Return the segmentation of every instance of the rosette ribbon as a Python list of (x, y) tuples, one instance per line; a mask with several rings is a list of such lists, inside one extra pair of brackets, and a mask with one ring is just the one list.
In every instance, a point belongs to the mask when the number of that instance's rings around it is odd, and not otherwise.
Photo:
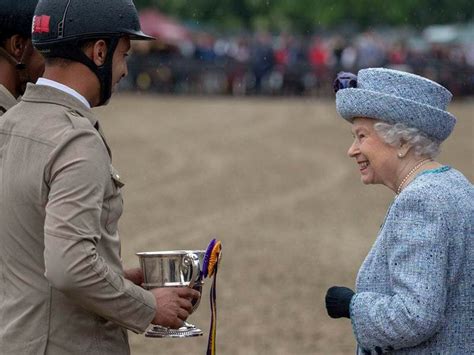
[(216, 337), (217, 315), (216, 299), (217, 297), (217, 289), (216, 284), (218, 267), (221, 258), (222, 246), (220, 241), (213, 238), (207, 247), (203, 262), (203, 268), (202, 273), (203, 279), (207, 277), (213, 278), (210, 293), (211, 320), (207, 351), (206, 355), (216, 355)]

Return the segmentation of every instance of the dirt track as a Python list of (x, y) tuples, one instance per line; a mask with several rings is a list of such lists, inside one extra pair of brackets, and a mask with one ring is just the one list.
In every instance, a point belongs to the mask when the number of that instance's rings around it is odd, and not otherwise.
[[(121, 95), (114, 97), (112, 104), (98, 111), (114, 154), (114, 164), (125, 180), (125, 211), (120, 224), (124, 263), (134, 267), (139, 263), (134, 253), (140, 251), (205, 248), (212, 235), (223, 241), (223, 258), (218, 280), (218, 317), (217, 354), (225, 355), (353, 354), (355, 347), (349, 320), (329, 320), (324, 309), (325, 290), (334, 284), (353, 286), (357, 271), (372, 243), (393, 194), (382, 186), (365, 186), (360, 183), (356, 166), (345, 154), (352, 138), (349, 125), (337, 117), (333, 101), (274, 99), (183, 98)], [(456, 167), (474, 182), (474, 101), (453, 104), (451, 110), (458, 118), (458, 126), (445, 145), (439, 161)], [(205, 337), (180, 340), (158, 340), (130, 334), (132, 354), (205, 354), (210, 315), (208, 303), (210, 282), (206, 283), (200, 308), (189, 320), (205, 330)]]

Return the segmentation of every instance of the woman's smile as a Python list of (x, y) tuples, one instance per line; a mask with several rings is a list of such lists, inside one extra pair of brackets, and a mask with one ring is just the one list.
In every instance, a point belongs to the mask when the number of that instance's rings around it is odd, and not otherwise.
[(365, 161), (359, 161), (357, 162), (359, 167), (360, 172), (363, 173), (367, 170), (367, 168), (370, 164), (368, 160), (363, 160)]

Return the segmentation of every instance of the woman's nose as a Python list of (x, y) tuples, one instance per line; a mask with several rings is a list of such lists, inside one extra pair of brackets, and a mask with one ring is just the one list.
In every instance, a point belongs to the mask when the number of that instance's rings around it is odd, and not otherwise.
[(349, 148), (347, 152), (347, 155), (352, 158), (357, 155), (359, 151), (356, 139), (355, 139)]

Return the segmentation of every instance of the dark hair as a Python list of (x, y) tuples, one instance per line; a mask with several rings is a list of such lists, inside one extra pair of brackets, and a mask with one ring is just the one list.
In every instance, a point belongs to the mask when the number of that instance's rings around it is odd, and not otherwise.
[(0, 43), (3, 45), (7, 39), (16, 34), (20, 35), (25, 39), (31, 38), (32, 21), (35, 8), (38, 0), (2, 0), (2, 4), (0, 7)]

